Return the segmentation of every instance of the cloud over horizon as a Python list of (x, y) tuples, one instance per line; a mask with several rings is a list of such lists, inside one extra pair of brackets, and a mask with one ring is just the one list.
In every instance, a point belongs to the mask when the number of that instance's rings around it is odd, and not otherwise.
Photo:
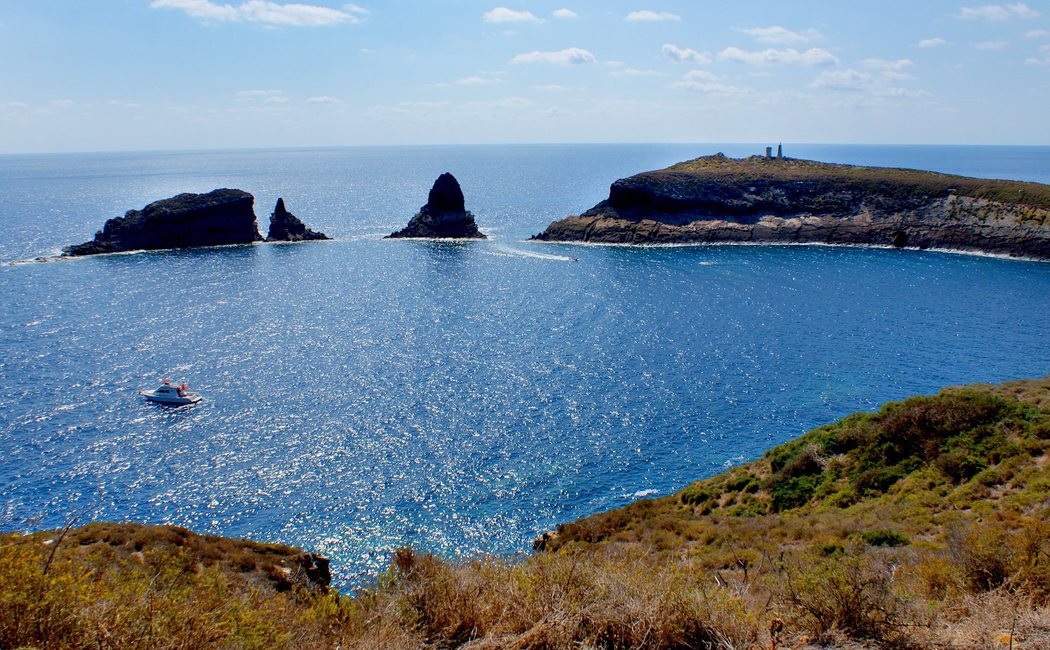
[(813, 66), (832, 65), (838, 63), (838, 59), (828, 51), (821, 48), (812, 48), (802, 51), (791, 48), (780, 50), (772, 48), (760, 51), (749, 51), (734, 47), (728, 47), (718, 53), (718, 59), (724, 61), (730, 61), (752, 65), (762, 66), (781, 65), (792, 65)]
[(200, 19), (206, 22), (246, 22), (259, 23), (275, 26), (304, 27), (320, 27), (344, 23), (355, 24), (361, 22), (360, 16), (369, 14), (368, 9), (352, 4), (346, 4), (341, 10), (317, 5), (294, 3), (283, 4), (266, 0), (246, 0), (237, 5), (216, 3), (209, 0), (151, 0), (150, 7), (156, 9), (172, 9), (181, 11), (191, 17)]
[(970, 20), (981, 19), (996, 22), (1006, 21), (1012, 18), (1031, 19), (1039, 16), (1040, 12), (1033, 9), (1025, 3), (985, 5), (975, 7), (964, 7), (959, 14), (961, 18)]
[(708, 53), (699, 51), (689, 48), (682, 48), (674, 44), (666, 43), (661, 48), (662, 53), (670, 60), (679, 63), (684, 63), (688, 62), (705, 64), (711, 62), (711, 57)]
[(750, 36), (755, 40), (761, 43), (787, 45), (804, 43), (821, 38), (822, 34), (814, 29), (809, 29), (799, 32), (790, 30), (778, 25), (767, 27), (745, 28), (732, 28), (736, 31)]
[(585, 49), (573, 47), (564, 49), (559, 51), (536, 51), (520, 54), (513, 58), (511, 62), (518, 63), (532, 63), (536, 62), (563, 65), (572, 65), (581, 64), (594, 63), (598, 60), (592, 53)]
[(486, 12), (483, 16), (484, 22), (493, 23), (502, 23), (525, 22), (539, 23), (543, 20), (528, 11), (522, 11), (514, 10), (504, 7), (498, 7)]
[(681, 16), (668, 12), (659, 12), (648, 10), (631, 11), (624, 19), (631, 22), (655, 22), (672, 21), (681, 22)]

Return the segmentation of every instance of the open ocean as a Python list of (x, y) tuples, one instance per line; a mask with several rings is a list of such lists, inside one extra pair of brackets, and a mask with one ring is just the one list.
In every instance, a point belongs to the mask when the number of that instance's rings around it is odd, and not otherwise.
[[(736, 156), (760, 152), (760, 145), (552, 145), (544, 146), (383, 147), (296, 150), (0, 156), (0, 263), (56, 253), (62, 245), (87, 241), (106, 219), (174, 194), (232, 187), (253, 193), (262, 232), (279, 195), (293, 214), (336, 241), (131, 254), (0, 266), (0, 530), (60, 527), (70, 517), (179, 524), (201, 532), (288, 543), (330, 556), (338, 587), (363, 585), (387, 566), (392, 549), (405, 544), (451, 557), (526, 552), (536, 536), (562, 522), (683, 487), (847, 413), (952, 384), (997, 381), (1050, 374), (1050, 264), (945, 253), (824, 247), (740, 246), (637, 248), (524, 243), (553, 220), (597, 204), (614, 179), (720, 150)], [(788, 156), (1050, 183), (1050, 147), (788, 146)], [(424, 203), (432, 181), (445, 170), (456, 175), (488, 242), (383, 241)], [(167, 376), (187, 382), (207, 398), (197, 406), (177, 410), (148, 404), (137, 394)]]

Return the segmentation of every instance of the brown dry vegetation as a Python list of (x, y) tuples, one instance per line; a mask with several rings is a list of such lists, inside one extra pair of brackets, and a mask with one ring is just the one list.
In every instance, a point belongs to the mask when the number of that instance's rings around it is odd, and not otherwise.
[(373, 587), (349, 598), (300, 580), (280, 580), (301, 556), (295, 549), (197, 536), (177, 528), (98, 524), (69, 533), (48, 563), (57, 533), (0, 537), (0, 647), (98, 647), (587, 648), (1050, 648), (1050, 377), (998, 386), (974, 386), (888, 405), (877, 413), (851, 416), (768, 452), (762, 459), (696, 484), (679, 493), (564, 525), (542, 543), (546, 550), (520, 561), (487, 558), (456, 564), (403, 549)]
[(943, 196), (954, 194), (1009, 204), (1025, 205), (1046, 210), (1050, 209), (1050, 186), (1040, 183), (974, 178), (913, 169), (873, 167), (827, 163), (789, 158), (769, 159), (759, 156), (736, 159), (717, 154), (675, 164), (664, 170), (648, 172), (644, 175), (658, 176), (686, 173), (728, 184), (744, 184), (760, 181), (787, 181), (817, 183), (839, 183), (890, 196), (904, 195)]

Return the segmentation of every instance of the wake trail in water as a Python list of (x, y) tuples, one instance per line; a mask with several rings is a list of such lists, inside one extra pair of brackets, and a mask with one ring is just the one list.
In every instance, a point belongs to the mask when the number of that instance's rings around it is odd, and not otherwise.
[(493, 252), (488, 253), (496, 256), (519, 257), (557, 261), (573, 262), (578, 261), (577, 258), (567, 256), (529, 251), (520, 250), (500, 245), (496, 245)]

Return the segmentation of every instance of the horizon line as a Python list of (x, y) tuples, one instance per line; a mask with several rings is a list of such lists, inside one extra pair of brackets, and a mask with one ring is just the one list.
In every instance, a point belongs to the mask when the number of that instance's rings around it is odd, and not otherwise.
[[(243, 146), (204, 148), (156, 148), (99, 150), (95, 149), (23, 151), (0, 152), (1, 157), (70, 155), (139, 154), (220, 153), (286, 151), (395, 148), (489, 147), (570, 146), (638, 146), (669, 145), (690, 146), (695, 145), (712, 146), (770, 146), (769, 141), (590, 141), (568, 142), (513, 142), (491, 143), (413, 143), (379, 144), (304, 145), (262, 146)], [(776, 140), (771, 142), (782, 143), (787, 146), (900, 147), (942, 147), (947, 148), (970, 147), (1002, 147), (1031, 148), (1050, 147), (1050, 143), (932, 143), (906, 142), (884, 143), (862, 142), (792, 142)]]

